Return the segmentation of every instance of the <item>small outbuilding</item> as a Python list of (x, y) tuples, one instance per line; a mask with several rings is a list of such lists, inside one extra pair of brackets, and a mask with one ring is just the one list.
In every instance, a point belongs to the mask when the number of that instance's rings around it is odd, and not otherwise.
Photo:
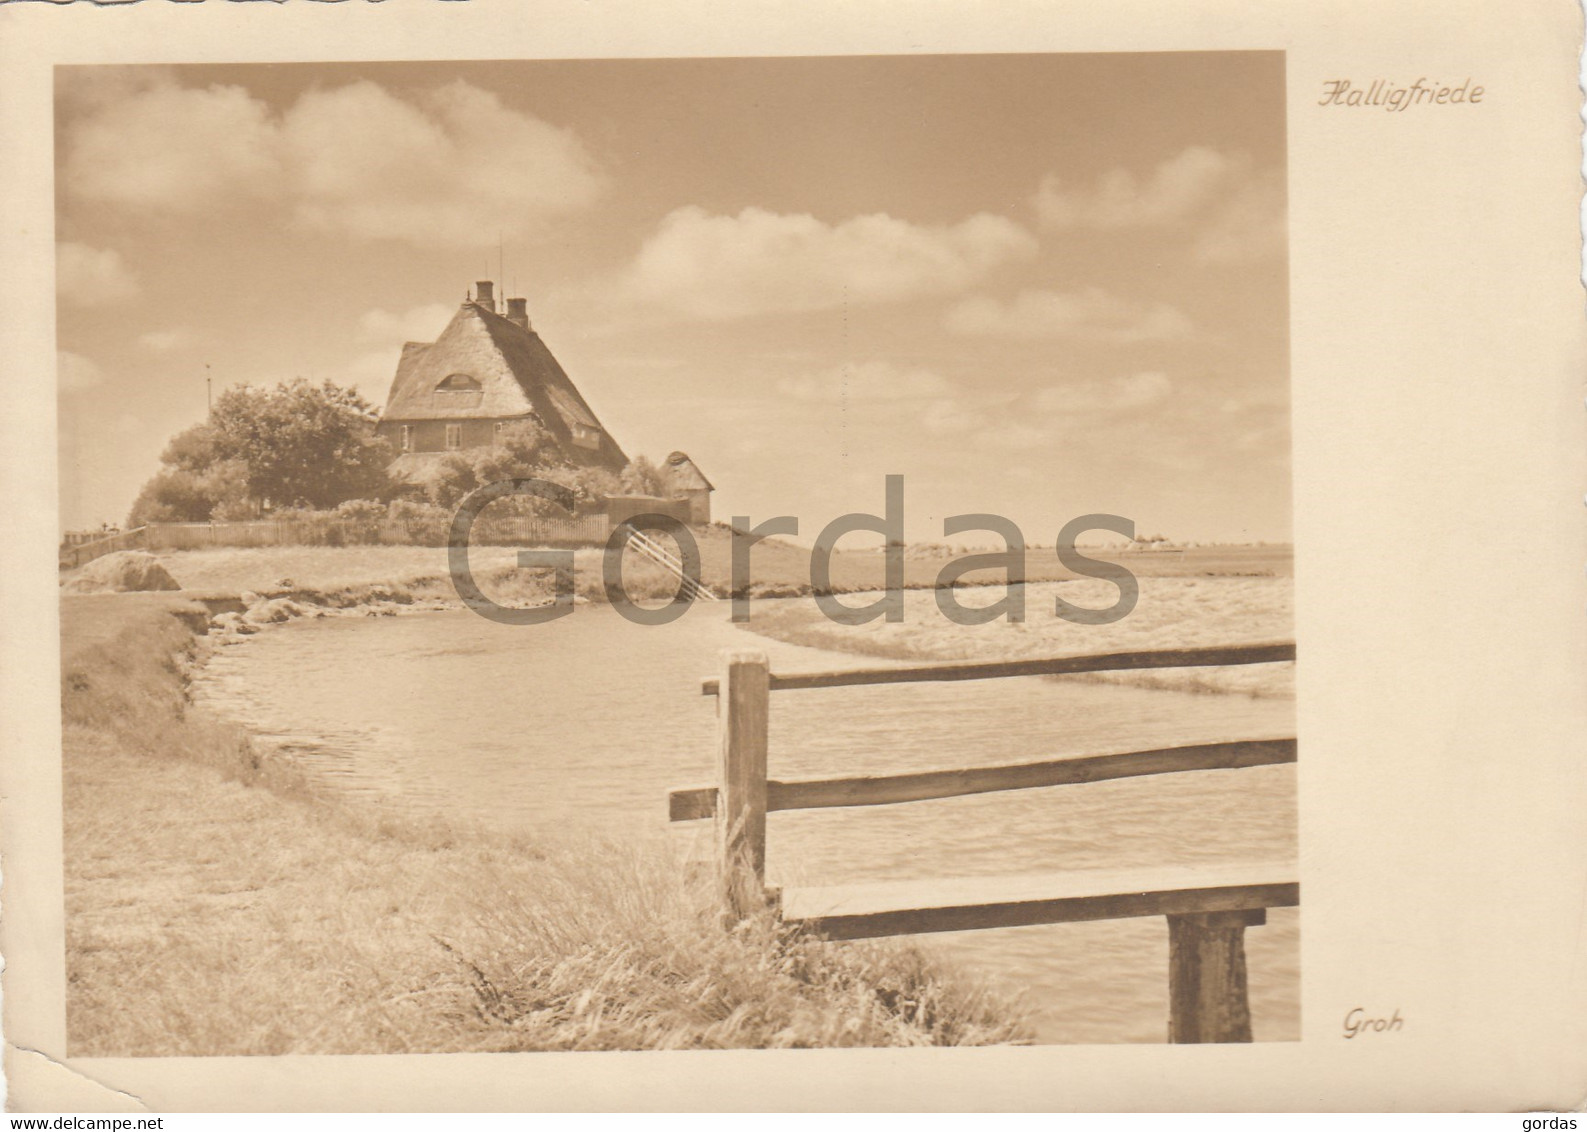
[(686, 501), (688, 505), (688, 524), (693, 525), (707, 525), (711, 520), (711, 497), (714, 487), (688, 455), (680, 451), (674, 451), (667, 457), (662, 471), (666, 481), (667, 494), (672, 498)]

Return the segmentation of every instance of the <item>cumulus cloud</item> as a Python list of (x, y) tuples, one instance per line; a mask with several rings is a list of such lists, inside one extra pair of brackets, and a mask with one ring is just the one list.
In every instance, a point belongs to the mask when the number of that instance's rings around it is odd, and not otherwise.
[(286, 208), (289, 222), (300, 230), (421, 245), (462, 246), (487, 242), (498, 233), (519, 239), (595, 200), (605, 180), (575, 134), (504, 105), (496, 95), (460, 80), (403, 98), (370, 81), (309, 91), (279, 114), (240, 86), (183, 87), (168, 75), (156, 75), (114, 100), (90, 101), (67, 129), (65, 169), (69, 190), (85, 201), (147, 212), (182, 213), (277, 200)]
[(950, 309), (945, 320), (948, 330), (961, 335), (1022, 340), (1077, 338), (1116, 343), (1175, 340), (1188, 337), (1196, 330), (1190, 319), (1174, 306), (1159, 302), (1134, 302), (1093, 286), (1076, 291), (1024, 290), (1008, 303), (984, 295), (967, 299)]
[(1199, 234), (1193, 247), (1196, 258), (1207, 263), (1243, 263), (1282, 253), (1287, 242), (1287, 221), (1284, 188), (1280, 175), (1275, 171), (1252, 179), (1238, 189), (1221, 209), (1215, 211), (1207, 228)]
[(851, 365), (843, 365), (817, 373), (781, 379), (777, 385), (778, 391), (786, 396), (805, 401), (878, 400), (892, 401), (939, 397), (950, 391), (948, 382), (938, 374), (925, 369), (901, 367), (885, 361), (870, 361)]
[(1182, 220), (1206, 205), (1226, 183), (1238, 162), (1207, 147), (1191, 147), (1159, 165), (1144, 179), (1127, 169), (1119, 168), (1107, 172), (1092, 186), (1068, 187), (1055, 174), (1044, 177), (1034, 201), (1042, 228), (1055, 231), (1073, 227), (1118, 228), (1171, 223)]
[(104, 373), (97, 363), (82, 355), (67, 351), (57, 351), (57, 389), (59, 393), (67, 394), (79, 392), (99, 385), (104, 379)]
[(1070, 185), (1054, 174), (1043, 178), (1033, 200), (1041, 229), (1054, 232), (1080, 228), (1106, 230), (1186, 224), (1195, 230), (1191, 249), (1198, 260), (1209, 263), (1241, 262), (1282, 252), (1286, 230), (1283, 178), (1279, 170), (1258, 168), (1247, 154), (1227, 154), (1202, 146), (1192, 146), (1160, 164), (1144, 177), (1124, 168), (1108, 171), (1090, 185)]
[(883, 214), (864, 215), (832, 225), (805, 214), (781, 214), (749, 207), (734, 216), (714, 215), (691, 205), (668, 214), (612, 289), (621, 301), (661, 315), (720, 321), (770, 312), (830, 310), (848, 303), (869, 304), (954, 293), (976, 284), (1001, 265), (1035, 255), (1036, 241), (1025, 229), (1005, 218), (980, 213), (952, 226), (917, 225)]
[(138, 283), (118, 252), (113, 249), (96, 248), (76, 242), (63, 242), (57, 246), (57, 292), (63, 302), (86, 307), (105, 305), (130, 298), (138, 292)]
[(65, 169), (68, 190), (85, 201), (149, 211), (187, 212), (210, 208), (229, 200), (260, 198), (279, 191), (282, 170), (275, 128), (266, 105), (238, 86), (183, 87), (169, 79), (102, 104), (77, 119), (67, 131)]
[(314, 231), (452, 245), (474, 244), (497, 231), (521, 237), (549, 220), (582, 210), (597, 198), (605, 182), (579, 139), (572, 132), (504, 106), (494, 94), (458, 80), (405, 102), (368, 81), (335, 90), (308, 92), (286, 113), (281, 132), (299, 224)]

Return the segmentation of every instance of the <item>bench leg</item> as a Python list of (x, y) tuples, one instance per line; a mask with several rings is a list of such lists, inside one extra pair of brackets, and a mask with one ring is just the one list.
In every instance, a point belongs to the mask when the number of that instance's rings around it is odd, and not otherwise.
[(1168, 915), (1170, 966), (1169, 978), (1170, 1000), (1169, 1042), (1177, 1043), (1227, 1043), (1252, 1041), (1244, 944), (1245, 927), (1265, 922), (1265, 910)]

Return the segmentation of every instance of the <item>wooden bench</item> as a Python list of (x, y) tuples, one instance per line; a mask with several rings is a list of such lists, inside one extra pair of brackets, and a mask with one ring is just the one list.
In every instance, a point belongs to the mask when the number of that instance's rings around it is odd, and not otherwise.
[(1094, 755), (1011, 765), (786, 782), (767, 777), (769, 691), (927, 680), (962, 680), (1126, 669), (1262, 663), (1295, 659), (1294, 644), (1284, 642), (1241, 646), (1150, 651), (995, 662), (773, 675), (763, 654), (749, 650), (724, 652), (719, 678), (702, 682), (702, 692), (718, 696), (719, 784), (674, 790), (668, 795), (671, 821), (716, 818), (717, 863), (726, 915), (737, 919), (774, 903), (783, 919), (835, 940), (1150, 916), (1165, 916), (1169, 931), (1170, 1042), (1251, 1041), (1243, 930), (1265, 922), (1266, 908), (1299, 905), (1299, 884), (1294, 862), (1071, 871), (1016, 876), (978, 877), (770, 891), (764, 885), (766, 814), (775, 810), (892, 804), (997, 791), (1078, 784), (1126, 777), (1292, 763), (1298, 755), (1294, 738), (1256, 739)]

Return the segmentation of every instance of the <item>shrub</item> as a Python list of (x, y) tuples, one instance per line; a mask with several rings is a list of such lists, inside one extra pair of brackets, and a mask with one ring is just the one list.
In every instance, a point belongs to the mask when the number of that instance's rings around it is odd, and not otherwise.
[(382, 531), (387, 519), (388, 510), (386, 506), (373, 500), (355, 499), (340, 503), (333, 513), (345, 542), (357, 545), (371, 545), (381, 542)]
[(443, 546), (447, 543), (452, 514), (448, 509), (428, 502), (411, 500), (395, 500), (387, 508), (388, 524), (384, 533), (388, 538), (399, 531), (404, 533), (406, 542), (411, 545), (434, 546)]

